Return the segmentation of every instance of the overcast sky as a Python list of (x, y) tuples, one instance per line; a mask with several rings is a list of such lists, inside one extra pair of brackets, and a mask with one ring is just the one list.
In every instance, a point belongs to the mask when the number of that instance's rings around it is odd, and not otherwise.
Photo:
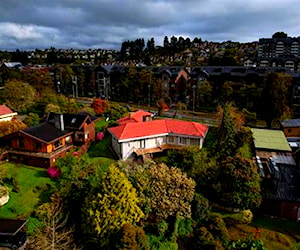
[(180, 36), (193, 38), (198, 36), (204, 40), (220, 42), (227, 40), (245, 42), (257, 41), (261, 37), (268, 38), (278, 31), (284, 31), (291, 37), (300, 36), (300, 0), (0, 0), (0, 49), (41, 49), (53, 47), (60, 48), (86, 48), (120, 49), (121, 43), (125, 40), (132, 40), (139, 38), (149, 39), (154, 36), (156, 45), (162, 45), (164, 36)]

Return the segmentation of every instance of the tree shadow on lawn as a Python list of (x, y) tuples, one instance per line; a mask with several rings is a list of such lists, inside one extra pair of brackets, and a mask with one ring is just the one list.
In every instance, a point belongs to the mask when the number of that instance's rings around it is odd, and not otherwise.
[(110, 142), (110, 137), (106, 134), (104, 138), (100, 141), (96, 141), (91, 144), (88, 150), (88, 153), (89, 157), (103, 157), (110, 158), (115, 160), (119, 159), (118, 158), (114, 151), (112, 150)]

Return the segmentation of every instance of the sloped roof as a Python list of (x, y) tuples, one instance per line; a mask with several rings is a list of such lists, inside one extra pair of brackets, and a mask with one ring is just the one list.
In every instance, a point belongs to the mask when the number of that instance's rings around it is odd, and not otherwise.
[(20, 62), (5, 62), (3, 63), (6, 67), (11, 68), (19, 68), (23, 66)]
[(205, 137), (208, 127), (204, 125), (199, 123), (186, 121), (177, 120), (173, 120), (157, 120), (145, 122), (129, 123), (124, 124), (116, 127), (109, 128), (109, 132), (115, 136), (119, 140), (125, 140), (137, 138), (153, 136), (163, 134), (178, 134), (197, 137)]
[(293, 127), (300, 127), (300, 119), (289, 119), (291, 120), (287, 120), (281, 121), (281, 123), (284, 128)]
[(277, 130), (261, 129), (252, 128), (251, 130), (253, 134), (255, 148), (258, 149), (274, 150), (283, 151), (292, 151), (284, 134), (281, 130)]
[(0, 219), (0, 235), (14, 235), (24, 227), (27, 222), (27, 220), (11, 219)]
[(72, 132), (70, 130), (66, 130), (62, 131), (49, 124), (46, 122), (35, 126), (29, 127), (19, 131), (22, 133), (24, 133), (42, 141), (46, 143), (49, 143), (70, 133)]
[(121, 118), (117, 121), (121, 124), (135, 122), (143, 122), (143, 117), (146, 116), (150, 116), (153, 114), (151, 113), (143, 110), (139, 110), (131, 114), (127, 117), (125, 117)]
[(6, 115), (9, 114), (13, 114), (14, 112), (9, 108), (5, 105), (0, 105), (0, 116)]
[[(66, 128), (75, 129), (80, 129), (83, 125), (85, 121), (88, 124), (98, 119), (97, 117), (89, 114), (90, 113), (84, 112), (79, 112), (81, 113), (73, 114), (62, 114), (63, 116), (64, 127)], [(55, 123), (55, 116), (57, 116), (61, 115), (61, 114), (50, 112), (47, 117), (46, 121), (52, 125), (56, 124)]]

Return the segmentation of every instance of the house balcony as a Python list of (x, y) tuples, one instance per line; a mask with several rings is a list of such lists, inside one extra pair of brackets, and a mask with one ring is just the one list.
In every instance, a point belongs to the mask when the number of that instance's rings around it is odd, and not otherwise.
[(11, 148), (7, 150), (9, 154), (14, 154), (28, 156), (34, 157), (47, 158), (52, 158), (56, 156), (73, 148), (73, 146), (72, 144), (68, 144), (62, 147), (61, 147), (54, 151), (49, 153), (43, 152), (33, 152), (21, 150), (13, 149)]
[(156, 153), (163, 152), (164, 150), (171, 149), (179, 149), (183, 147), (184, 145), (170, 144), (164, 144), (156, 147), (150, 148), (134, 148), (133, 152), (135, 152), (138, 156), (141, 155)]

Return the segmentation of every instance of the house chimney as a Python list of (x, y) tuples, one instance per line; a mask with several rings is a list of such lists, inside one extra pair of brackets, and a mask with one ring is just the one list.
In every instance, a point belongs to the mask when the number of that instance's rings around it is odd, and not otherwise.
[(55, 114), (54, 117), (54, 126), (58, 129), (62, 131), (64, 131), (64, 125), (63, 114)]

